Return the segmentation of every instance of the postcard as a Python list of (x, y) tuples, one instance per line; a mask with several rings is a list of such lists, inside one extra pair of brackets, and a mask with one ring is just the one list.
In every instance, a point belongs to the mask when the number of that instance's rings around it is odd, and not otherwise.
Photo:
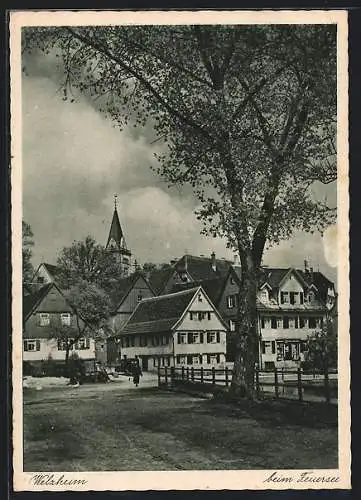
[(261, 11), (11, 11), (10, 16), (12, 266), (13, 463), (15, 491), (49, 491), (350, 489), (350, 401), (348, 159), (348, 25), (347, 11)]

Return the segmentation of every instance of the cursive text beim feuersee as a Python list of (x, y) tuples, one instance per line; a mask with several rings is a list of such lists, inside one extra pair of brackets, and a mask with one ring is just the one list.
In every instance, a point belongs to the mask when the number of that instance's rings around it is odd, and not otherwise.
[(36, 474), (31, 477), (31, 481), (33, 485), (40, 486), (80, 486), (85, 485), (88, 481), (84, 479), (66, 479), (65, 475), (61, 474), (57, 475), (53, 473), (47, 474)]
[(333, 475), (318, 475), (317, 473), (308, 471), (306, 472), (301, 472), (296, 475), (292, 475), (290, 474), (286, 475), (279, 472), (272, 472), (262, 483), (310, 483), (314, 484), (319, 483), (336, 483), (340, 480), (339, 476)]

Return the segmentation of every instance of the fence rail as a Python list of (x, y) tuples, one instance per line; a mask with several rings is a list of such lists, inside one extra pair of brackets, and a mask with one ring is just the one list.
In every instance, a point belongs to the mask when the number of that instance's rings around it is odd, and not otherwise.
[[(316, 371), (305, 371), (300, 368), (296, 370), (276, 369), (272, 371), (265, 371), (255, 370), (254, 388), (258, 397), (274, 396), (278, 399), (298, 399), (300, 402), (305, 401), (325, 401), (328, 403), (337, 401), (337, 371), (330, 371), (326, 372)], [(206, 389), (217, 387), (228, 388), (231, 384), (233, 374), (233, 370), (227, 367), (223, 368), (206, 368), (202, 367), (198, 368), (181, 366), (183, 367), (158, 367), (158, 386), (162, 385), (173, 386), (179, 384), (201, 384)]]

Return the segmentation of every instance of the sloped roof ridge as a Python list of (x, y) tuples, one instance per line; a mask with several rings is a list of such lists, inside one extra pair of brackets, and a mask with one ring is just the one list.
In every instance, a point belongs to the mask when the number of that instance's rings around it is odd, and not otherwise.
[(149, 297), (145, 298), (140, 302), (161, 300), (162, 299), (181, 295), (190, 294), (191, 294), (191, 292), (195, 293), (195, 291), (202, 287), (201, 286), (201, 285), (188, 289), (179, 291), (179, 292), (170, 293), (153, 297)]

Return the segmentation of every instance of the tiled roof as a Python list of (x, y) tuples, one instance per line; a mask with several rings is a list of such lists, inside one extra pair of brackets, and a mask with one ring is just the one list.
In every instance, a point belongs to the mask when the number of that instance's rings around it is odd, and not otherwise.
[(157, 269), (151, 272), (148, 280), (152, 289), (158, 296), (163, 291), (168, 281), (174, 273), (174, 267), (171, 267), (163, 269)]
[(277, 288), (282, 280), (286, 275), (289, 272), (290, 268), (274, 268), (264, 267), (266, 268), (262, 268), (262, 271), (260, 279), (260, 286), (265, 283), (267, 283), (273, 288)]
[(180, 260), (176, 262), (175, 267), (178, 270), (186, 269), (189, 274), (194, 281), (202, 281), (219, 277), (224, 277), (227, 275), (232, 264), (232, 262), (226, 260), (220, 259), (216, 259), (216, 272), (212, 268), (212, 259), (209, 257), (203, 257), (190, 255), (186, 254)]
[(122, 334), (161, 332), (169, 331), (175, 323), (179, 320), (194, 296), (199, 287), (171, 294), (145, 299), (140, 302), (122, 330)]
[(48, 283), (33, 293), (29, 295), (23, 296), (23, 315), (24, 319), (28, 319), (27, 318), (38, 304), (39, 304), (49, 291), (54, 285), (54, 283)]
[(225, 283), (226, 278), (222, 277), (200, 281), (175, 284), (172, 289), (170, 293), (174, 293), (192, 288), (196, 286), (202, 286), (202, 287), (206, 294), (213, 304), (213, 305), (217, 306)]

